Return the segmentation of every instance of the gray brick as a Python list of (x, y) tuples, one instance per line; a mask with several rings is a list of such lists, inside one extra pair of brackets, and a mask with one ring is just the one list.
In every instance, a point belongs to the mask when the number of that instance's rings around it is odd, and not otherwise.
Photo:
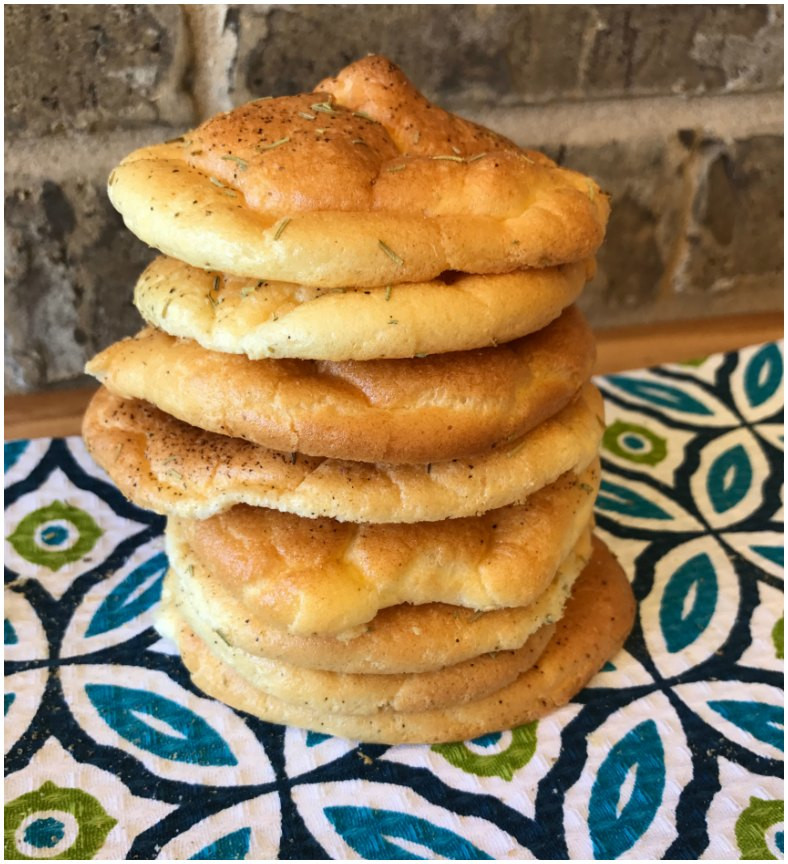
[(124, 227), (119, 216), (109, 204), (103, 185), (77, 179), (60, 185), (48, 180), (39, 184), (6, 178), (5, 293), (6, 338), (6, 387), (13, 392), (39, 389), (78, 378), (87, 359), (106, 345), (141, 328), (141, 319), (131, 304), (133, 282), (153, 254)]
[(192, 104), (182, 85), (188, 53), (180, 7), (138, 5), (46, 5), (40, 6), (8, 5), (5, 12), (5, 131), (12, 136), (26, 137), (78, 130), (91, 131), (152, 123), (182, 125), (194, 120)]
[(587, 55), (583, 91), (589, 95), (614, 96), (624, 94), (712, 93), (777, 88), (782, 84), (782, 9), (776, 6), (690, 5), (627, 5), (610, 7), (596, 7), (592, 45)]
[(647, 319), (645, 313), (659, 304), (662, 284), (669, 265), (680, 226), (683, 198), (682, 165), (687, 155), (678, 142), (667, 142), (660, 137), (636, 142), (618, 142), (613, 140), (603, 146), (556, 148), (549, 154), (567, 166), (593, 176), (605, 191), (611, 195), (612, 209), (605, 242), (597, 256), (598, 268), (597, 276), (581, 297), (581, 306), (595, 325), (603, 326)]
[(504, 92), (511, 88), (511, 77), (506, 60), (500, 53), (505, 17), (484, 7), (396, 5), (354, 7), (345, 5), (240, 7), (239, 46), (236, 81), (236, 102), (268, 94), (280, 95), (311, 90), (320, 80), (368, 53), (381, 53), (398, 63), (427, 94), (445, 101), (453, 96), (474, 93)]
[(681, 290), (689, 294), (717, 295), (738, 291), (749, 295), (772, 292), (782, 283), (783, 261), (783, 159), (784, 145), (782, 136), (758, 136), (728, 143), (705, 138), (697, 144), (699, 160), (704, 169), (692, 205), (692, 222), (688, 230), (688, 251), (679, 273)]
[(392, 5), (356, 7), (339, 5), (293, 6), (237, 6), (239, 43), (235, 80), (235, 102), (267, 94), (278, 95), (309, 90), (321, 79), (368, 52), (383, 53), (399, 64), (428, 96), (453, 109), (490, 100), (511, 104), (567, 99), (768, 90), (782, 86), (782, 9), (777, 6), (535, 6), (531, 5), (499, 6)]
[(598, 255), (598, 274), (581, 299), (581, 306), (595, 326), (602, 327), (781, 309), (783, 258), (782, 137), (760, 136), (728, 144), (682, 129), (666, 137), (622, 144), (613, 141), (602, 147), (557, 148), (551, 154), (570, 166), (594, 176), (612, 196), (612, 213), (605, 242)]

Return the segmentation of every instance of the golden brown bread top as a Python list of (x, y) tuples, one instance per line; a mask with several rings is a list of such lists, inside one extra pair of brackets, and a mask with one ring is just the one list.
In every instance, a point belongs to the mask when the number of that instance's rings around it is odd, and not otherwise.
[(598, 461), (579, 476), (570, 473), (530, 496), (524, 504), (491, 510), (481, 516), (423, 523), (374, 525), (306, 518), (242, 504), (205, 521), (171, 518), (166, 529), (175, 555), (180, 544), (186, 544), (216, 582), (239, 595), (259, 619), (278, 629), (304, 634), (342, 632), (370, 621), (381, 608), (406, 603), (417, 604), (440, 602), (482, 610), (527, 605), (543, 592), (590, 522), (600, 474)]
[(429, 104), (393, 64), (381, 57), (366, 57), (321, 84), (317, 93), (258, 100), (212, 118), (179, 140), (134, 151), (113, 171), (109, 183), (110, 198), (132, 231), (167, 254), (198, 267), (239, 275), (330, 287), (369, 287), (431, 279), (446, 269), (477, 273), (501, 273), (528, 267), (543, 267), (591, 258), (602, 240), (609, 210), (607, 198), (591, 179), (559, 167), (542, 154), (522, 150), (505, 138)]
[(368, 289), (325, 289), (268, 280), (257, 280), (202, 270), (161, 255), (146, 268), (135, 286), (134, 303), (144, 319), (155, 327), (177, 337), (193, 339), (208, 350), (245, 354), (252, 359), (279, 357), (334, 360), (361, 360), (409, 357), (477, 348), (504, 343), (544, 328), (578, 297), (586, 280), (594, 276), (593, 260), (551, 268), (522, 270), (500, 275), (472, 275), (448, 272), (431, 281)]
[(175, 639), (182, 620), (204, 641), (210, 645), (213, 653), (234, 668), (251, 686), (285, 702), (323, 712), (365, 715), (388, 709), (407, 712), (431, 710), (476, 700), (510, 683), (535, 663), (554, 633), (555, 625), (544, 624), (517, 649), (478, 656), (457, 664), (426, 672), (389, 674), (365, 674), (309, 669), (272, 660), (232, 647), (225, 638), (203, 622), (186, 593), (167, 590), (157, 616), (157, 625), (162, 634)]
[(209, 351), (190, 340), (179, 340), (151, 328), (111, 346), (88, 363), (85, 369), (113, 392), (125, 398), (144, 399), (172, 416), (205, 430), (245, 439), (274, 450), (366, 462), (426, 463), (470, 456), (525, 433), (567, 405), (590, 375), (594, 358), (594, 338), (580, 313), (572, 307), (544, 330), (498, 347), (411, 359), (359, 361), (259, 360)]
[(177, 607), (187, 598), (193, 614), (231, 646), (251, 654), (293, 666), (356, 674), (394, 674), (433, 671), (493, 652), (518, 649), (539, 628), (560, 618), (573, 584), (591, 556), (590, 535), (586, 532), (563, 562), (547, 587), (529, 606), (497, 609), (486, 613), (438, 602), (419, 605), (403, 604), (382, 609), (372, 621), (341, 634), (299, 635), (271, 627), (255, 606), (244, 603), (242, 596), (217, 581), (186, 544), (177, 542), (170, 533), (167, 537), (168, 554), (172, 553), (170, 570), (165, 582), (165, 592)]
[(200, 689), (234, 707), (273, 722), (292, 724), (317, 731), (362, 741), (392, 744), (407, 743), (430, 743), (465, 740), (488, 733), (508, 729), (542, 717), (568, 702), (622, 646), (633, 625), (635, 613), (634, 597), (626, 576), (611, 553), (597, 540), (594, 557), (576, 584), (564, 616), (558, 623), (556, 633), (535, 665), (509, 685), (483, 698), (446, 708), (410, 713), (383, 710), (373, 715), (332, 714), (312, 710), (278, 700), (250, 686), (248, 681), (219, 659), (183, 621), (174, 636), (193, 681)]
[(592, 385), (585, 385), (577, 400), (522, 437), (471, 459), (447, 461), (424, 466), (361, 463), (276, 452), (240, 439), (202, 431), (171, 417), (141, 401), (121, 399), (102, 387), (90, 402), (83, 421), (83, 438), (95, 461), (107, 471), (120, 490), (137, 505), (169, 515), (206, 518), (241, 502), (311, 517), (322, 516), (353, 522), (421, 522), (475, 515), (523, 500), (567, 471), (582, 470), (596, 458), (604, 426), (602, 397)]

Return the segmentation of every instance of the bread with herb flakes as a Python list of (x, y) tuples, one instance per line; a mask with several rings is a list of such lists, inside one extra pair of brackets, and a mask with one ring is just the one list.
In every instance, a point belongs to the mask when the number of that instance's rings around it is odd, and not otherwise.
[(466, 740), (488, 733), (513, 728), (537, 719), (567, 703), (623, 644), (634, 622), (635, 606), (632, 590), (621, 567), (605, 546), (597, 539), (591, 561), (576, 581), (564, 615), (556, 624), (555, 633), (535, 664), (511, 683), (479, 699), (425, 711), (379, 710), (372, 714), (353, 714), (328, 712), (277, 699), (254, 686), (213, 650), (215, 646), (200, 639), (183, 618), (175, 617), (168, 632), (177, 645), (194, 684), (204, 692), (236, 708), (274, 723), (287, 724), (365, 742), (425, 744)]
[(609, 211), (608, 198), (590, 178), (558, 166), (543, 154), (520, 149), (508, 139), (430, 104), (389, 60), (370, 55), (320, 83), (314, 93), (254, 101), (214, 117), (180, 139), (134, 151), (111, 173), (108, 195), (130, 229), (146, 243), (193, 266), (229, 274), (323, 287), (372, 287), (433, 279), (447, 269), (471, 273), (504, 273), (523, 268), (552, 266), (591, 258), (602, 241)]
[(481, 698), (510, 683), (534, 664), (554, 632), (554, 624), (544, 624), (519, 647), (510, 651), (483, 654), (460, 663), (425, 672), (408, 672), (392, 674), (354, 673), (309, 669), (255, 655), (233, 646), (228, 640), (201, 620), (188, 593), (180, 592), (177, 610), (168, 607), (167, 599), (158, 616), (162, 633), (176, 632), (181, 618), (204, 643), (210, 644), (213, 653), (242, 676), (250, 686), (284, 702), (321, 712), (368, 715), (381, 710), (422, 711), (448, 707)]
[(568, 471), (581, 472), (596, 458), (604, 426), (602, 397), (593, 385), (587, 384), (573, 402), (523, 436), (474, 457), (419, 465), (353, 462), (274, 451), (240, 439), (203, 431), (176, 419), (142, 401), (122, 399), (103, 388), (93, 397), (83, 420), (83, 438), (94, 460), (105, 469), (119, 489), (137, 505), (164, 514), (203, 519), (241, 503), (285, 511), (308, 517), (325, 517), (354, 522), (424, 522), (475, 515), (522, 501)]
[(356, 674), (397, 674), (433, 671), (500, 650), (516, 650), (541, 627), (559, 619), (573, 585), (592, 554), (587, 531), (564, 560), (543, 592), (530, 605), (493, 610), (486, 612), (440, 603), (418, 605), (402, 604), (383, 609), (369, 622), (338, 634), (294, 634), (274, 627), (238, 594), (223, 589), (186, 544), (173, 543), (168, 535), (168, 549), (173, 555), (162, 598), (180, 608), (188, 601), (190, 613), (226, 643), (249, 654), (304, 668)]
[(367, 289), (354, 288), (324, 289), (289, 283), (236, 277), (196, 268), (171, 258), (159, 257), (148, 266), (135, 285), (134, 303), (146, 322), (170, 335), (194, 340), (209, 350), (245, 354), (252, 359), (271, 358), (295, 358), (335, 360), (361, 360), (410, 357), (465, 350), (500, 344), (544, 328), (575, 300), (594, 271), (594, 261), (494, 275), (443, 274), (433, 281)]
[(111, 346), (88, 362), (86, 370), (117, 395), (145, 400), (177, 418), (208, 431), (242, 438), (272, 449), (355, 461), (422, 464), (474, 455), (527, 432), (569, 403), (590, 375), (595, 355), (593, 337), (581, 314), (572, 307), (543, 330), (498, 347), (409, 359), (360, 361), (260, 360), (206, 350), (191, 340), (179, 340), (153, 328)]
[(171, 517), (166, 527), (172, 562), (176, 547), (186, 544), (211, 574), (214, 586), (238, 595), (247, 606), (254, 608), (257, 619), (277, 628), (300, 634), (339, 633), (370, 621), (380, 609), (404, 603), (419, 604), (438, 602), (480, 610), (527, 605), (545, 590), (561, 563), (589, 527), (601, 472), (597, 461), (579, 476), (569, 473), (530, 496), (524, 504), (499, 508), (479, 516), (411, 524), (358, 524), (326, 519), (309, 519), (265, 508), (238, 506), (204, 521)]

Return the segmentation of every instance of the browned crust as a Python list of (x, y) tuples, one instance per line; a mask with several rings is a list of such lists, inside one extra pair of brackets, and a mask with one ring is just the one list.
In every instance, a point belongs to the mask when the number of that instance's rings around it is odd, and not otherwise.
[(205, 692), (239, 709), (273, 722), (297, 725), (317, 731), (369, 742), (396, 743), (432, 743), (466, 739), (516, 726), (542, 717), (569, 701), (622, 646), (631, 629), (635, 614), (634, 598), (625, 574), (612, 555), (601, 542), (597, 541), (593, 558), (577, 583), (555, 635), (536, 664), (511, 684), (482, 699), (444, 709), (410, 713), (382, 711), (370, 716), (325, 714), (284, 703), (254, 689), (230, 667), (223, 663), (184, 625), (177, 635), (178, 645), (195, 684)]
[(593, 337), (580, 312), (571, 307), (545, 329), (502, 346), (412, 359), (363, 361), (251, 360), (244, 356), (208, 351), (193, 341), (176, 339), (160, 331), (148, 329), (133, 338), (115, 343), (90, 361), (85, 368), (113, 392), (126, 398), (142, 399), (185, 422), (208, 431), (248, 440), (270, 449), (353, 461), (422, 464), (471, 456), (529, 431), (568, 404), (590, 375), (595, 354)]
[(408, 712), (433, 710), (479, 699), (507, 685), (534, 665), (554, 633), (555, 625), (544, 624), (517, 649), (474, 657), (460, 663), (425, 672), (386, 674), (362, 674), (309, 669), (270, 660), (232, 646), (201, 620), (183, 593), (177, 606), (170, 595), (166, 594), (157, 620), (164, 633), (177, 632), (182, 623), (186, 623), (211, 649), (216, 656), (233, 667), (251, 686), (287, 703), (322, 712), (339, 712), (343, 714), (370, 714), (386, 709)]
[(129, 155), (110, 176), (109, 195), (133, 232), (169, 255), (199, 267), (240, 275), (331, 287), (354, 286), (367, 287), (431, 279), (446, 270), (481, 273), (502, 273), (529, 267), (543, 267), (591, 258), (602, 241), (609, 210), (607, 198), (590, 178), (562, 168), (543, 155), (520, 149), (503, 137), (428, 104), (393, 64), (380, 57), (367, 57), (320, 84), (322, 92), (252, 102), (210, 119), (180, 141), (144, 148)]
[(312, 517), (326, 516), (346, 522), (420, 522), (474, 515), (523, 500), (567, 471), (582, 470), (595, 459), (604, 424), (602, 398), (592, 385), (585, 386), (575, 401), (522, 437), (469, 460), (445, 461), (426, 466), (375, 464), (309, 457), (270, 450), (246, 441), (199, 430), (173, 418), (143, 402), (121, 399), (102, 388), (90, 402), (83, 423), (83, 439), (94, 458), (133, 503), (169, 515), (205, 518), (242, 502)]
[(443, 603), (403, 604), (381, 610), (370, 623), (339, 634), (300, 635), (274, 628), (236, 593), (226, 590), (184, 545), (174, 544), (172, 534), (166, 535), (170, 566), (163, 594), (177, 606), (186, 600), (203, 623), (222, 636), (232, 646), (250, 654), (297, 667), (357, 674), (393, 674), (432, 671), (471, 659), (481, 654), (518, 649), (539, 627), (560, 618), (572, 586), (591, 556), (591, 533), (589, 525), (547, 587), (529, 606), (500, 609), (484, 612)]
[(598, 461), (578, 476), (570, 472), (528, 498), (525, 504), (496, 509), (481, 516), (411, 524), (370, 525), (323, 519), (309, 519), (264, 508), (241, 505), (204, 521), (171, 518), (166, 532), (189, 549), (211, 575), (212, 584), (239, 597), (257, 622), (295, 633), (337, 633), (369, 622), (381, 608), (406, 603), (418, 604), (440, 602), (479, 610), (530, 605), (545, 589), (590, 522), (600, 474)]

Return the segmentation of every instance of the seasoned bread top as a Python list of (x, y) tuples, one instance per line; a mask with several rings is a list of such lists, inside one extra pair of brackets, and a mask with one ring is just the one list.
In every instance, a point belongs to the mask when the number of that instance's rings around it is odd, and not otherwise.
[(609, 212), (608, 199), (591, 179), (560, 167), (542, 154), (520, 149), (508, 139), (430, 104), (391, 62), (373, 55), (354, 63), (309, 94), (257, 100), (212, 118), (181, 139), (133, 151), (110, 175), (109, 196), (131, 230), (147, 243), (194, 266), (236, 275), (280, 280), (322, 287), (370, 287), (432, 279), (447, 269), (473, 273), (501, 273), (528, 267), (544, 267), (591, 258), (602, 241)]

